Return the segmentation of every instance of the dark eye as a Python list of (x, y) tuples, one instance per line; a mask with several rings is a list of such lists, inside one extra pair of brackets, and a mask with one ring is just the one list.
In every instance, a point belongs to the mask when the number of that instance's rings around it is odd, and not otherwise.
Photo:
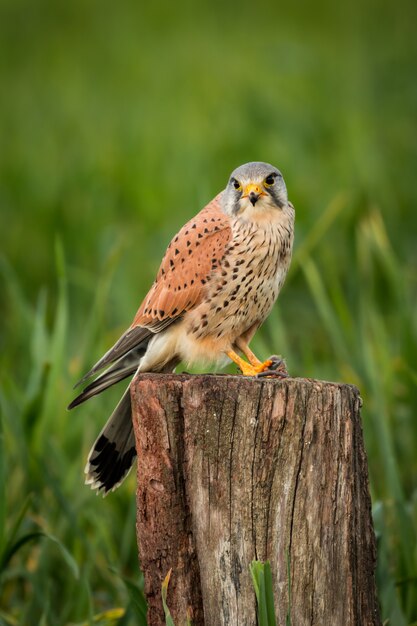
[(265, 178), (265, 182), (264, 180), (266, 186), (272, 186), (274, 183), (275, 181), (275, 177), (272, 173)]
[(233, 185), (236, 190), (240, 190), (241, 188), (241, 186), (239, 182), (235, 179), (231, 182), (233, 182)]

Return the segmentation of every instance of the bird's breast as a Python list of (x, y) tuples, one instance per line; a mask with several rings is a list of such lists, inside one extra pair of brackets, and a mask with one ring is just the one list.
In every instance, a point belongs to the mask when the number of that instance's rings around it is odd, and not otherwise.
[(188, 314), (187, 330), (193, 339), (202, 340), (209, 337), (214, 341), (233, 341), (255, 323), (262, 323), (270, 312), (286, 276), (290, 262), (293, 237), (291, 214), (288, 219), (284, 219), (257, 224), (238, 219), (233, 222), (232, 227), (233, 236), (218, 267), (211, 275), (201, 304)]

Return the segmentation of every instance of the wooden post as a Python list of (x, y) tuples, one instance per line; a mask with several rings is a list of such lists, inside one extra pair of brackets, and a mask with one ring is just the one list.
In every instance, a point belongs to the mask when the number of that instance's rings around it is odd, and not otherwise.
[(256, 624), (256, 603), (249, 568), (252, 559), (271, 560), (277, 624), (283, 626), (289, 613), (293, 626), (380, 626), (374, 577), (375, 561), (375, 541), (372, 523), (367, 470), (360, 419), (360, 396), (354, 386), (301, 379), (251, 379), (240, 376), (140, 375), (132, 385), (133, 412), (138, 458), (137, 527), (140, 562), (145, 575), (145, 589), (149, 605), (148, 625), (164, 625), (160, 585), (171, 567), (172, 573), (168, 594), (168, 604), (177, 626), (185, 623), (187, 609), (191, 611), (193, 626), (239, 626)]

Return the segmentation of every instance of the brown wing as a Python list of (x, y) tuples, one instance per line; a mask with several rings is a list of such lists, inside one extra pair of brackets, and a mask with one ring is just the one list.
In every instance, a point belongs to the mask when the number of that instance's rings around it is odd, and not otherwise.
[[(79, 385), (103, 368), (116, 361), (132, 350), (140, 352), (146, 349), (147, 344), (153, 334), (162, 330), (201, 301), (205, 286), (209, 280), (210, 274), (217, 266), (231, 237), (231, 228), (229, 219), (221, 210), (219, 202), (222, 194), (219, 194), (199, 213), (183, 227), (169, 245), (158, 272), (157, 277), (139, 309), (130, 328), (125, 332), (115, 344), (75, 386)], [(82, 401), (83, 393), (72, 404)]]
[(198, 305), (201, 300), (211, 272), (217, 268), (227, 245), (231, 238), (231, 228), (229, 218), (221, 210), (219, 202), (221, 193), (182, 228), (169, 245), (160, 267), (155, 281), (134, 318), (131, 328), (138, 326), (145, 327), (157, 333), (189, 310)]

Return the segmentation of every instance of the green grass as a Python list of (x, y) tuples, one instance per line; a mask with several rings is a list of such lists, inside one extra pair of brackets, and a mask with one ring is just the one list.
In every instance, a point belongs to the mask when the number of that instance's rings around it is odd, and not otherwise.
[(71, 386), (126, 328), (150, 284), (166, 244), (177, 229), (223, 186), (231, 169), (252, 158), (270, 161), (282, 169), (297, 214), (295, 251), (290, 275), (275, 310), (253, 344), (262, 357), (277, 352), (285, 355), (291, 374), (355, 383), (364, 398), (363, 419), (379, 554), (377, 576), (383, 618), (396, 626), (417, 622), (417, 420), (417, 288), (415, 149), (417, 98), (415, 86), (417, 4), (410, 0), (392, 4), (360, 0), (343, 8), (326, 0), (312, 5), (305, 0), (292, 6), (244, 2), (228, 8), (215, 1), (208, 5), (115, 3), (0, 0), (0, 281), (1, 328), (0, 333), (0, 623), (55, 626), (86, 623), (144, 624), (143, 581), (137, 566), (135, 527), (135, 476), (108, 499), (96, 498), (83, 484), (83, 468), (89, 447), (115, 403), (120, 390), (113, 391), (68, 414), (64, 408), (72, 397)]
[(259, 561), (253, 561), (250, 565), (250, 569), (257, 602), (257, 618), (259, 626), (276, 626), (276, 617), (273, 593), (273, 584), (271, 570), (269, 561), (264, 563)]

